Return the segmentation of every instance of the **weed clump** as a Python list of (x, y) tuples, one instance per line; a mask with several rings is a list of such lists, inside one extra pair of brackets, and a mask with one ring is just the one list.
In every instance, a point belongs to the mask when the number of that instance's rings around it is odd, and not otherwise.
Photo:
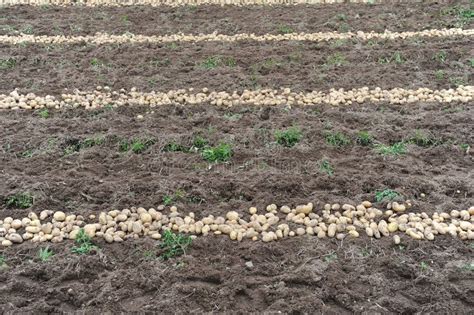
[(337, 147), (342, 147), (350, 144), (351, 142), (349, 138), (344, 134), (341, 132), (330, 132), (326, 133), (325, 138), (326, 142), (332, 146)]
[(376, 192), (375, 195), (375, 200), (376, 202), (380, 202), (386, 200), (392, 200), (399, 196), (399, 193), (393, 190), (389, 189), (384, 189), (386, 190)]
[(137, 137), (137, 139), (127, 140), (125, 139), (119, 142), (119, 151), (122, 152), (126, 152), (131, 151), (136, 154), (142, 153), (148, 149), (150, 147), (157, 142), (153, 139), (149, 138), (138, 139)]
[(275, 137), (278, 144), (288, 147), (292, 147), (295, 145), (302, 139), (303, 135), (301, 130), (297, 127), (292, 127), (288, 129), (283, 131), (276, 131), (275, 133)]
[(334, 172), (334, 168), (333, 167), (328, 160), (324, 159), (325, 160), (320, 161), (319, 166), (319, 170), (325, 173), (329, 176), (333, 176)]
[(365, 146), (369, 146), (373, 144), (374, 142), (374, 137), (367, 131), (359, 131), (357, 135), (356, 142), (360, 145)]
[(34, 201), (34, 197), (29, 193), (18, 193), (7, 197), (7, 198), (5, 203), (7, 207), (12, 208), (19, 208), (24, 209), (28, 208), (32, 206)]
[(407, 153), (406, 144), (403, 142), (398, 142), (391, 145), (377, 144), (375, 147), (375, 151), (380, 154), (386, 156), (397, 156), (402, 155)]
[(229, 161), (233, 154), (232, 148), (230, 144), (222, 143), (221, 144), (215, 147), (208, 147), (202, 150), (201, 154), (204, 160), (215, 163), (220, 162), (224, 162)]
[(38, 256), (41, 261), (44, 262), (48, 261), (54, 254), (52, 250), (47, 247), (45, 248), (40, 248), (39, 253), (38, 251)]
[(408, 142), (416, 145), (422, 147), (426, 147), (435, 146), (441, 144), (441, 140), (436, 139), (431, 135), (424, 132), (420, 130), (416, 130), (414, 134), (409, 140)]
[(192, 238), (190, 236), (186, 236), (181, 234), (176, 234), (169, 230), (165, 230), (163, 234), (163, 240), (161, 244), (161, 248), (165, 251), (159, 256), (164, 260), (167, 260), (171, 258), (185, 254), (185, 252), (192, 242)]
[(82, 227), (77, 234), (75, 240), (75, 242), (77, 246), (75, 246), (70, 250), (74, 253), (79, 254), (89, 254), (92, 250), (97, 248), (97, 246), (93, 244), (91, 239), (89, 235), (86, 234), (84, 229)]

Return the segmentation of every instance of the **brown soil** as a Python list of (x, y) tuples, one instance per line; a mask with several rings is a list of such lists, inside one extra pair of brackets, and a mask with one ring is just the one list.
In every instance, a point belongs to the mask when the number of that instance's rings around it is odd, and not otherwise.
[[(251, 204), (262, 208), (269, 203), (294, 205), (312, 200), (319, 210), (325, 202), (358, 202), (366, 199), (373, 200), (375, 190), (387, 188), (395, 189), (414, 203), (413, 211), (447, 210), (465, 208), (474, 204), (472, 174), (473, 156), (459, 149), (459, 141), (472, 144), (474, 139), (469, 127), (473, 122), (472, 107), (455, 104), (445, 107), (438, 104), (396, 107), (367, 104), (359, 107), (335, 108), (236, 108), (231, 111), (209, 107), (163, 107), (147, 113), (147, 108), (123, 108), (97, 111), (69, 110), (54, 112), (46, 119), (37, 118), (38, 112), (3, 111), (0, 117), (2, 139), (0, 195), (6, 196), (18, 192), (30, 192), (36, 197), (33, 208), (24, 210), (1, 207), (2, 217), (25, 215), (29, 210), (59, 209), (87, 215), (116, 207), (143, 206), (148, 207), (160, 204), (163, 196), (181, 189), (184, 193), (177, 205), (185, 211), (193, 211), (199, 216), (211, 213), (217, 215), (232, 209), (243, 213)], [(10, 268), (0, 271), (1, 286), (0, 309), (7, 312), (107, 311), (116, 312), (149, 311), (171, 312), (204, 311), (263, 311), (344, 313), (357, 312), (410, 313), (425, 312), (469, 313), (474, 310), (472, 299), (474, 278), (470, 265), (474, 257), (472, 243), (439, 236), (434, 242), (416, 242), (403, 237), (403, 247), (393, 247), (390, 239), (370, 240), (365, 236), (353, 241), (318, 240), (314, 237), (295, 238), (272, 244), (257, 242), (236, 243), (220, 237), (198, 238), (185, 256), (169, 261), (154, 258), (159, 252), (159, 243), (149, 240), (109, 245), (99, 241), (100, 252), (80, 257), (70, 253), (71, 242), (51, 246), (56, 254), (48, 264), (37, 260), (38, 245), (27, 243), (2, 251)], [(374, 153), (371, 149), (354, 143), (341, 149), (331, 148), (324, 140), (324, 130), (342, 131), (354, 139), (356, 132), (365, 128), (375, 135), (377, 141), (388, 143), (409, 138), (417, 127), (430, 133), (445, 144), (426, 148), (410, 145), (408, 154), (397, 158), (385, 158)], [(231, 163), (209, 169), (197, 153), (161, 152), (162, 146), (171, 141), (187, 144), (192, 135), (203, 135), (215, 144), (222, 140), (233, 143), (235, 152)], [(273, 131), (293, 125), (303, 126), (305, 139), (290, 150), (274, 145)], [(154, 137), (158, 142), (142, 154), (119, 153), (118, 138)], [(76, 140), (99, 135), (106, 136), (106, 143), (65, 156), (64, 149)], [(330, 177), (319, 170), (318, 163), (325, 157), (334, 166), (334, 176)], [(137, 114), (144, 114), (145, 120), (136, 120)], [(253, 269), (244, 265), (252, 260)]]
[[(472, 104), (412, 104), (405, 106), (366, 103), (355, 107), (237, 107), (229, 109), (204, 106), (125, 107), (94, 110), (70, 109), (50, 110), (48, 118), (40, 118), (40, 111), (0, 111), (0, 219), (7, 216), (20, 217), (45, 209), (61, 210), (86, 216), (107, 210), (134, 206), (157, 207), (165, 196), (181, 192), (175, 203), (184, 212), (192, 211), (198, 217), (235, 210), (243, 214), (252, 205), (261, 209), (270, 203), (293, 206), (312, 201), (319, 211), (326, 202), (354, 203), (373, 199), (376, 191), (390, 188), (400, 193), (400, 200), (413, 200), (410, 211), (430, 213), (474, 206), (474, 155), (462, 145), (474, 145), (474, 117)], [(82, 256), (71, 253), (72, 241), (49, 245), (56, 254), (49, 262), (39, 262), (37, 254), (40, 245), (27, 242), (0, 251), (8, 266), (0, 267), (0, 313), (99, 312), (265, 312), (342, 314), (349, 313), (436, 313), (473, 314), (474, 243), (440, 235), (433, 242), (414, 241), (402, 234), (402, 246), (394, 246), (390, 238), (377, 240), (364, 237), (341, 241), (303, 236), (272, 243), (231, 241), (224, 237), (197, 238), (185, 255), (165, 262), (155, 256), (160, 254), (159, 243), (148, 238), (109, 245), (97, 239), (98, 251)], [(473, 84), (467, 61), (473, 48), (468, 38), (396, 42), (358, 43), (213, 43), (137, 46), (0, 46), (0, 59), (15, 58), (17, 65), (0, 70), (0, 94), (15, 88), (44, 95), (61, 93), (63, 88), (93, 89), (96, 85), (154, 90), (199, 87), (227, 90), (287, 85), (297, 90), (368, 86), (445, 88), (454, 85), (452, 77)], [(202, 7), (191, 8), (32, 8), (25, 6), (0, 9), (1, 23), (21, 30), (29, 23), (38, 34), (54, 34), (50, 25), (59, 24), (59, 32), (69, 33), (69, 22), (82, 27), (81, 34), (102, 31), (121, 33), (126, 30), (118, 25), (124, 15), (128, 15), (127, 31), (149, 35), (181, 32), (274, 32), (278, 25), (287, 24), (299, 31), (335, 30), (325, 22), (344, 12), (352, 29), (368, 30), (414, 30), (440, 26), (436, 13), (448, 3), (428, 5), (424, 4), (369, 6), (346, 5), (263, 8)], [(214, 145), (224, 141), (233, 145), (234, 155), (229, 163), (208, 165), (198, 153), (164, 152), (163, 147), (173, 141), (188, 147), (198, 134)], [(357, 132), (367, 129), (378, 143), (390, 144), (413, 138), (417, 129), (428, 136), (429, 146), (407, 145), (408, 153), (397, 157), (383, 156), (357, 142)], [(294, 148), (284, 148), (275, 143), (274, 132), (295, 125), (301, 127), (304, 137)], [(7, 196), (26, 191), (36, 197), (30, 209), (7, 208), (5, 204)], [(237, 66), (206, 70), (199, 67), (203, 59), (217, 55), (235, 57)], [(152, 139), (156, 142), (142, 153), (120, 152), (121, 141), (135, 138)], [(337, 149), (324, 141), (326, 132), (344, 132), (352, 143)], [(327, 56), (340, 52), (350, 63), (340, 66), (324, 66)], [(378, 60), (399, 51), (407, 62), (380, 64)], [(332, 177), (319, 169), (321, 161), (328, 160), (334, 169)], [(89, 138), (105, 140), (95, 146), (79, 148), (78, 144)], [(447, 54), (446, 64), (432, 59), (433, 55), (444, 50)], [(267, 58), (281, 65), (269, 70), (262, 66)], [(444, 70), (447, 77), (436, 82), (435, 71)], [(91, 66), (94, 58), (107, 66)], [(270, 19), (256, 19), (263, 14)]]
[[(50, 262), (42, 263), (37, 260), (38, 245), (27, 244), (7, 250), (9, 268), (0, 271), (0, 310), (6, 313), (40, 313), (84, 311), (88, 313), (149, 312), (169, 313), (200, 312), (234, 312), (239, 313), (262, 312), (345, 314), (356, 313), (445, 313), (468, 314), (473, 312), (474, 275), (467, 267), (474, 257), (474, 249), (464, 242), (453, 239), (437, 239), (435, 243), (406, 240), (403, 247), (395, 247), (387, 240), (371, 241), (365, 238), (350, 241), (340, 242), (301, 237), (270, 244), (248, 242), (236, 243), (227, 239), (210, 237), (196, 240), (188, 254), (172, 261), (163, 261), (153, 257), (158, 251), (157, 244), (148, 240), (118, 244), (97, 243), (101, 248), (98, 253), (85, 256), (71, 255), (69, 243), (50, 246), (57, 253)], [(244, 265), (250, 261), (254, 264), (251, 269)]]
[[(399, 106), (366, 104), (357, 106), (340, 108), (325, 107), (288, 109), (279, 107), (262, 109), (254, 107), (228, 109), (210, 108), (206, 106), (160, 107), (149, 113), (147, 108), (124, 108), (89, 111), (76, 109), (51, 112), (51, 118), (40, 119), (37, 112), (4, 111), (1, 115), (0, 128), (2, 136), (2, 166), (0, 194), (4, 196), (25, 190), (33, 192), (37, 196), (34, 209), (60, 208), (72, 211), (97, 211), (112, 207), (124, 208), (133, 205), (151, 207), (160, 203), (163, 196), (180, 189), (187, 193), (179, 202), (197, 213), (223, 214), (231, 208), (245, 209), (257, 203), (260, 207), (270, 202), (295, 204), (315, 200), (321, 208), (325, 202), (373, 200), (375, 190), (387, 188), (398, 189), (407, 199), (416, 199), (417, 209), (428, 212), (468, 207), (474, 204), (472, 175), (470, 171), (474, 166), (472, 153), (466, 154), (458, 146), (463, 143), (472, 144), (474, 139), (470, 126), (473, 122), (472, 107), (463, 104), (442, 105), (438, 104)], [(210, 169), (198, 153), (162, 152), (165, 145), (173, 141), (189, 147), (197, 135), (207, 138), (212, 146), (225, 141), (233, 145), (235, 153), (230, 164), (215, 165)], [(409, 153), (398, 158), (384, 157), (375, 153), (371, 148), (356, 144), (357, 133), (362, 130), (368, 130), (379, 143), (389, 144), (412, 138), (418, 128), (441, 145), (426, 147), (408, 145)], [(305, 138), (294, 148), (284, 148), (275, 143), (274, 132), (293, 125), (301, 126)], [(119, 152), (119, 141), (134, 138), (152, 138), (157, 142), (142, 154), (124, 153)], [(325, 133), (343, 131), (353, 143), (341, 148), (335, 148), (325, 142)], [(70, 154), (65, 154), (66, 148), (86, 138), (105, 138), (105, 143)], [(318, 164), (325, 157), (334, 167), (334, 176), (330, 177), (319, 170)], [(5, 215), (26, 214), (27, 210), (3, 209)], [(426, 199), (418, 199), (421, 192), (429, 195)], [(137, 114), (145, 115), (145, 120), (136, 119)]]
[(387, 29), (391, 31), (409, 31), (436, 28), (446, 28), (457, 27), (472, 28), (472, 21), (464, 23), (451, 8), (456, 7), (469, 8), (469, 0), (451, 1), (408, 1), (404, 3), (391, 2), (382, 5), (350, 4), (284, 6), (268, 7), (199, 6), (195, 7), (190, 6), (176, 8), (139, 6), (115, 8), (79, 7), (68, 7), (62, 8), (51, 6), (37, 7), (21, 6), (0, 8), (0, 34), (13, 34), (21, 32), (43, 35), (68, 35), (91, 34), (98, 32), (106, 32), (114, 34), (122, 34), (128, 32), (146, 35), (173, 34), (180, 32), (188, 34), (211, 33), (217, 31), (222, 34), (249, 33), (263, 34), (268, 33), (277, 33), (287, 27), (296, 32), (347, 31), (373, 31), (382, 32)]
[[(136, 87), (143, 91), (165, 91), (187, 87), (229, 91), (246, 89), (290, 87), (296, 91), (317, 90), (327, 90), (331, 88), (354, 88), (366, 86), (390, 89), (396, 87), (412, 88), (425, 87), (436, 89), (454, 87), (458, 84), (473, 85), (474, 79), (469, 62), (474, 47), (471, 38), (395, 41), (382, 41), (370, 44), (346, 41), (331, 43), (283, 42), (258, 43), (254, 42), (222, 43), (218, 42), (202, 43), (180, 43), (176, 46), (164, 45), (106, 45), (97, 47), (89, 45), (59, 46), (30, 45), (26, 48), (7, 45), (0, 46), (0, 52), (3, 59), (13, 59), (17, 62), (13, 67), (1, 70), (0, 93), (9, 93), (17, 87), (24, 93), (32, 92), (36, 93), (61, 94), (65, 88), (72, 89), (92, 90), (99, 85), (106, 85), (116, 89)], [(443, 52), (447, 58), (443, 62), (437, 56)], [(402, 61), (397, 62), (395, 56), (399, 52)], [(437, 71), (443, 71), (442, 79), (437, 76)], [(206, 65), (213, 66), (214, 61), (216, 68), (208, 69)]]

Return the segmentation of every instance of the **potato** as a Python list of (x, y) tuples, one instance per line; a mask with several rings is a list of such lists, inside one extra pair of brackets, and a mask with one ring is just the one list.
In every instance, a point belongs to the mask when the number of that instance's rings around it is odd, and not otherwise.
[(55, 212), (53, 216), (54, 220), (58, 221), (59, 222), (63, 221), (67, 218), (66, 217), (65, 213), (61, 211), (56, 211), (58, 212)]

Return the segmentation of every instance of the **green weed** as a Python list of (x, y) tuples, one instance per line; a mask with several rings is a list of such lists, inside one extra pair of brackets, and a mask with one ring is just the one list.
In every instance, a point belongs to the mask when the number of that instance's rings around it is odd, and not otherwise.
[(95, 146), (101, 145), (105, 143), (105, 138), (103, 137), (98, 137), (94, 138), (87, 138), (80, 142), (80, 149), (89, 148)]
[(64, 150), (64, 155), (69, 155), (79, 151), (83, 149), (90, 148), (94, 146), (103, 145), (101, 144), (105, 143), (105, 138), (103, 137), (94, 137), (92, 138), (87, 138), (83, 140), (79, 141), (72, 141), (72, 144), (68, 145)]
[(349, 138), (344, 134), (341, 132), (327, 132), (325, 135), (325, 139), (328, 144), (335, 147), (342, 147), (350, 144), (351, 142)]
[(202, 150), (202, 155), (203, 159), (209, 162), (217, 163), (218, 162), (224, 162), (230, 160), (233, 154), (232, 148), (230, 144), (222, 143), (221, 144), (215, 147), (208, 147)]
[(162, 151), (167, 152), (189, 152), (190, 149), (174, 141), (170, 142), (163, 147)]
[(142, 153), (148, 149), (150, 147), (156, 142), (154, 139), (150, 138), (137, 138), (130, 140), (124, 139), (119, 142), (119, 151), (122, 152), (127, 152), (131, 150), (133, 153), (137, 154)]
[(431, 134), (427, 134), (427, 133), (417, 129), (412, 137), (410, 137), (409, 142), (418, 146), (425, 147), (435, 146), (440, 144), (443, 142), (439, 140), (434, 138)]
[(48, 261), (54, 254), (52, 250), (48, 249), (50, 248), (48, 247), (44, 248), (40, 248), (39, 253), (38, 251), (38, 256), (41, 261), (44, 262)]
[(31, 149), (29, 149), (24, 151), (23, 151), (20, 155), (25, 158), (29, 158), (33, 157), (34, 153), (35, 152)]
[(465, 143), (461, 144), (459, 146), (462, 150), (466, 152), (466, 153), (469, 152), (470, 148), (470, 145)]
[(45, 108), (41, 110), (38, 113), (38, 114), (41, 118), (45, 119), (49, 118), (49, 110)]
[(387, 64), (393, 62), (394, 62), (397, 64), (401, 64), (405, 62), (405, 60), (403, 56), (402, 56), (400, 52), (396, 52), (391, 56), (387, 57), (383, 57), (379, 58), (379, 63), (382, 64)]
[(2, 267), (6, 266), (6, 258), (2, 255), (0, 255), (0, 267)]
[(458, 87), (462, 85), (464, 86), (466, 85), (466, 81), (465, 80), (463, 77), (450, 77), (449, 80), (450, 85), (451, 85), (457, 88)]
[(469, 59), (469, 61), (471, 68), (474, 68), (474, 58), (470, 58), (472, 59)]
[(203, 149), (208, 146), (209, 142), (208, 140), (200, 136), (196, 136), (193, 141), (192, 148), (193, 148), (198, 151), (202, 150)]
[(442, 70), (437, 70), (435, 73), (436, 80), (440, 81), (444, 80), (445, 76), (445, 72)]
[(377, 144), (375, 147), (375, 151), (380, 154), (386, 156), (398, 156), (407, 153), (406, 144), (403, 142), (398, 142), (391, 145)]
[(6, 70), (11, 69), (15, 67), (17, 62), (16, 61), (14, 58), (8, 58), (6, 59), (0, 59), (0, 70)]
[(257, 79), (258, 79), (256, 75), (254, 74), (257, 72), (264, 75), (268, 74), (273, 70), (279, 68), (283, 64), (279, 61), (273, 58), (269, 58), (251, 66), (251, 68), (253, 72), (253, 78), (256, 84)]
[(458, 19), (457, 20), (455, 24), (456, 27), (461, 28), (470, 23), (474, 18), (474, 10), (471, 8), (465, 8), (458, 5), (455, 6), (452, 6), (444, 9), (441, 11), (441, 15), (447, 15), (454, 16)]
[(474, 272), (474, 262), (470, 262), (472, 263), (468, 263), (462, 266), (461, 269), (465, 271), (472, 272)]
[(143, 252), (143, 257), (147, 260), (153, 260), (157, 258), (156, 253), (150, 250), (147, 250)]
[(161, 247), (164, 251), (160, 256), (161, 258), (165, 260), (178, 256), (185, 254), (186, 250), (192, 243), (192, 239), (190, 236), (186, 236), (181, 234), (176, 234), (169, 230), (165, 230), (163, 234), (162, 240)]
[(28, 24), (26, 25), (24, 25), (20, 31), (21, 33), (30, 35), (34, 33), (33, 26)]
[(178, 189), (174, 194), (170, 195), (164, 195), (162, 199), (163, 204), (169, 206), (167, 205), (171, 205), (174, 202), (181, 199), (185, 196), (185, 192), (182, 190)]
[(326, 65), (339, 66), (340, 66), (344, 65), (348, 63), (345, 57), (345, 56), (338, 52), (335, 53), (326, 57)]
[(325, 159), (319, 162), (319, 170), (325, 173), (329, 176), (333, 176), (334, 172), (334, 169), (328, 160)]
[(347, 21), (347, 15), (342, 13), (343, 14), (337, 14), (336, 17), (338, 20), (343, 21)]
[(19, 208), (24, 209), (29, 208), (33, 205), (34, 201), (34, 197), (29, 193), (17, 193), (17, 194), (7, 197), (6, 202), (6, 206), (12, 208)]
[(434, 60), (436, 60), (441, 63), (445, 63), (447, 58), (447, 54), (446, 51), (440, 51), (436, 53), (433, 57)]
[(374, 137), (367, 131), (360, 131), (357, 133), (356, 142), (360, 145), (365, 146), (369, 146), (373, 144), (374, 142)]
[(422, 261), (420, 264), (420, 267), (421, 271), (427, 271), (429, 266), (427, 263)]
[(167, 58), (165, 59), (154, 58), (148, 63), (154, 67), (162, 67), (167, 66), (171, 64), (171, 60)]
[(92, 250), (97, 248), (97, 246), (93, 244), (91, 238), (85, 232), (83, 228), (81, 228), (76, 236), (75, 241), (75, 242), (77, 246), (72, 247), (71, 250), (73, 253), (80, 254), (89, 254)]
[(164, 195), (166, 196), (163, 196), (162, 201), (164, 205), (171, 205), (173, 201), (173, 196), (168, 195)]
[(298, 127), (291, 127), (283, 131), (276, 131), (275, 134), (276, 142), (281, 145), (288, 147), (292, 147), (298, 143), (302, 138), (303, 134), (300, 128)]
[(378, 202), (384, 201), (387, 200), (392, 200), (399, 196), (399, 193), (393, 190), (389, 189), (384, 189), (386, 190), (376, 192), (375, 195), (375, 201)]
[(231, 121), (237, 121), (241, 119), (243, 115), (238, 113), (233, 114), (229, 113), (227, 113), (223, 115), (224, 119)]
[(337, 260), (338, 257), (336, 253), (330, 253), (332, 254), (328, 254), (324, 256), (324, 258), (325, 262), (329, 263), (333, 261)]
[(201, 67), (208, 70), (216, 68), (222, 66), (232, 67), (236, 66), (236, 60), (232, 57), (212, 56), (201, 62)]
[(294, 32), (294, 30), (290, 27), (286, 25), (281, 25), (278, 29), (278, 33), (281, 34), (289, 34)]

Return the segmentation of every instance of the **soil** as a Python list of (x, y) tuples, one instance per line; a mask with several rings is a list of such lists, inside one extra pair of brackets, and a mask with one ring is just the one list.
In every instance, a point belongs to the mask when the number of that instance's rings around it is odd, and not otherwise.
[[(457, 85), (473, 85), (474, 78), (469, 61), (474, 47), (470, 37), (460, 38), (399, 41), (385, 41), (366, 43), (348, 41), (328, 43), (290, 42), (264, 43), (248, 42), (226, 43), (213, 42), (201, 43), (179, 43), (175, 46), (165, 45), (96, 45), (52, 46), (30, 45), (26, 48), (7, 45), (0, 46), (0, 56), (4, 59), (13, 59), (17, 62), (13, 67), (1, 70), (0, 93), (7, 94), (17, 88), (23, 93), (32, 93), (56, 95), (64, 93), (64, 89), (94, 90), (96, 86), (109, 86), (116, 90), (136, 87), (142, 91), (165, 91), (186, 87), (200, 89), (239, 91), (246, 89), (290, 87), (295, 91), (327, 90), (334, 88), (380, 87), (386, 89), (397, 87), (412, 88), (426, 87), (434, 89), (451, 88)], [(205, 68), (213, 57), (217, 63), (215, 68)], [(440, 53), (445, 55), (445, 61), (439, 60)], [(396, 61), (396, 54), (401, 55), (401, 60)], [(439, 71), (443, 72), (442, 77), (438, 77)]]
[[(473, 122), (472, 107), (453, 103), (445, 107), (435, 104), (400, 106), (366, 104), (358, 107), (278, 108), (236, 108), (229, 110), (207, 106), (193, 107), (161, 107), (152, 113), (146, 108), (124, 108), (87, 111), (78, 109), (54, 111), (48, 119), (39, 118), (37, 112), (3, 111), (0, 117), (2, 140), (0, 195), (6, 196), (19, 192), (30, 192), (36, 197), (32, 209), (13, 209), (2, 206), (2, 216), (21, 216), (32, 210), (55, 209), (87, 215), (110, 209), (134, 206), (155, 207), (162, 202), (162, 197), (182, 191), (176, 205), (185, 212), (192, 211), (199, 217), (209, 214), (221, 215), (232, 209), (244, 214), (250, 205), (263, 209), (269, 203), (295, 205), (312, 201), (319, 210), (327, 202), (359, 202), (366, 199), (373, 200), (375, 191), (390, 187), (414, 203), (411, 211), (431, 213), (436, 210), (465, 209), (474, 204), (472, 171), (474, 164), (472, 153), (466, 154), (459, 146), (459, 141), (473, 144), (474, 136), (469, 127)], [(198, 238), (185, 256), (165, 262), (156, 257), (160, 243), (149, 240), (110, 245), (99, 242), (100, 252), (80, 258), (70, 253), (71, 242), (50, 247), (57, 253), (51, 263), (39, 263), (35, 257), (39, 246), (27, 243), (3, 251), (10, 268), (0, 272), (2, 280), (0, 304), (3, 311), (25, 312), (35, 310), (45, 312), (88, 310), (120, 312), (141, 311), (222, 311), (256, 311), (312, 312), (316, 309), (323, 313), (376, 312), (390, 313), (439, 312), (471, 313), (474, 309), (472, 299), (474, 276), (469, 266), (474, 257), (474, 244), (440, 236), (433, 242), (415, 242), (402, 235), (403, 247), (393, 247), (391, 239), (371, 240), (364, 236), (354, 241), (319, 240), (305, 237), (286, 240), (273, 244), (254, 242), (235, 243), (220, 237)], [(444, 144), (427, 148), (409, 145), (409, 154), (396, 158), (384, 157), (354, 142), (356, 133), (364, 129), (373, 134), (380, 143), (391, 143), (412, 137), (414, 129), (421, 129)], [(213, 144), (223, 141), (232, 143), (235, 153), (230, 164), (208, 166), (197, 153), (162, 152), (162, 148), (172, 140), (187, 146), (194, 135), (204, 136)], [(273, 132), (295, 124), (303, 127), (304, 139), (290, 150), (274, 144)], [(119, 153), (119, 140), (138, 137), (154, 138), (157, 142), (142, 154)], [(354, 143), (338, 150), (325, 143), (324, 135), (328, 130), (345, 132)], [(65, 155), (65, 148), (76, 140), (105, 136), (106, 143)], [(334, 168), (333, 177), (321, 172), (317, 163), (326, 158)], [(251, 260), (254, 267), (250, 269), (244, 265)], [(136, 119), (139, 114), (145, 115), (144, 120)]]
[[(85, 215), (135, 206), (157, 207), (165, 196), (173, 196), (180, 212), (193, 212), (199, 217), (235, 210), (247, 217), (248, 206), (263, 208), (270, 203), (293, 206), (312, 201), (319, 212), (325, 203), (356, 203), (374, 199), (375, 192), (391, 188), (399, 193), (398, 201), (412, 200), (411, 211), (431, 213), (474, 206), (474, 158), (472, 150), (474, 117), (472, 104), (419, 103), (399, 106), (380, 103), (341, 107), (322, 106), (289, 108), (285, 106), (217, 108), (211, 105), (103, 108), (95, 110), (72, 109), (50, 110), (46, 119), (41, 111), (0, 111), (0, 218), (25, 216), (29, 212), (50, 209)], [(0, 313), (117, 312), (264, 312), (345, 314), (350, 313), (436, 313), (473, 314), (474, 308), (473, 242), (439, 235), (433, 242), (413, 240), (402, 234), (402, 246), (395, 246), (390, 238), (370, 239), (361, 233), (361, 238), (341, 241), (304, 236), (271, 243), (245, 241), (238, 243), (221, 236), (197, 237), (185, 255), (166, 261), (159, 259), (160, 242), (147, 239), (110, 244), (95, 239), (98, 249), (87, 256), (72, 254), (72, 241), (47, 245), (56, 253), (49, 262), (40, 262), (37, 255), (40, 245), (27, 242), (0, 251), (7, 264), (0, 267)], [(473, 44), (466, 38), (366, 43), (349, 42), (339, 43), (210, 43), (167, 45), (50, 46), (28, 45), (20, 47), (0, 46), (0, 59), (15, 58), (15, 67), (0, 70), (0, 94), (19, 87), (21, 92), (57, 95), (65, 88), (89, 89), (106, 84), (117, 89), (135, 86), (144, 91), (199, 87), (228, 91), (271, 86), (288, 86), (296, 90), (363, 87), (447, 88), (456, 83), (449, 78), (460, 78), (470, 85), (473, 79), (468, 62)], [(78, 35), (100, 31), (123, 33), (118, 25), (124, 15), (128, 16), (127, 31), (151, 35), (177, 32), (275, 32), (276, 27), (285, 23), (299, 31), (335, 30), (325, 22), (343, 12), (353, 30), (417, 30), (441, 26), (437, 12), (448, 6), (467, 2), (454, 2), (429, 5), (420, 3), (371, 6), (344, 5), (261, 8), (205, 7), (189, 8), (68, 8), (20, 6), (0, 9), (1, 23), (19, 30), (30, 25), (36, 34), (52, 34), (56, 23), (60, 32), (69, 33), (71, 21), (80, 26)], [(210, 144), (231, 143), (234, 154), (228, 163), (209, 164), (196, 152), (165, 152), (164, 147), (173, 141), (189, 148), (196, 136), (206, 137)], [(368, 131), (377, 143), (390, 144), (415, 138), (418, 129), (431, 143), (426, 146), (407, 144), (407, 153), (394, 157), (382, 155), (356, 141), (359, 131)], [(275, 143), (274, 131), (299, 126), (304, 134), (302, 140), (290, 149)], [(237, 66), (206, 70), (199, 66), (204, 59), (214, 55), (235, 57)], [(5, 201), (11, 194), (30, 192), (35, 198), (31, 209), (8, 208)], [(154, 140), (143, 153), (122, 152), (119, 144), (132, 139)], [(352, 142), (338, 149), (325, 142), (326, 133), (343, 132)], [(327, 56), (342, 53), (349, 64), (326, 66)], [(392, 56), (397, 50), (407, 62), (380, 64), (380, 57)], [(319, 167), (326, 159), (335, 171), (330, 176)], [(275, 59), (280, 65), (268, 71), (263, 60)], [(432, 58), (439, 51), (446, 51), (446, 63)], [(86, 139), (100, 139), (95, 146), (80, 147)], [(442, 69), (447, 76), (437, 82), (435, 72)], [(454, 23), (454, 17), (445, 15), (442, 21)], [(374, 202), (376, 207), (385, 208), (385, 202)], [(256, 19), (264, 13), (269, 19)]]
[(180, 32), (187, 34), (212, 33), (216, 31), (221, 34), (250, 33), (262, 34), (269, 33), (276, 34), (286, 29), (297, 32), (352, 31), (416, 31), (434, 28), (450, 28), (455, 27), (472, 28), (473, 21), (463, 21), (452, 8), (457, 7), (469, 8), (470, 0), (450, 1), (388, 1), (382, 5), (348, 4), (281, 6), (268, 7), (256, 6), (237, 7), (231, 6), (189, 6), (176, 8), (139, 6), (114, 8), (80, 7), (65, 7), (45, 6), (39, 7), (20, 6), (0, 8), (0, 34), (14, 34), (20, 32), (41, 35), (71, 35), (94, 34), (99, 31), (114, 34), (123, 34), (127, 32), (146, 35), (174, 34)]

